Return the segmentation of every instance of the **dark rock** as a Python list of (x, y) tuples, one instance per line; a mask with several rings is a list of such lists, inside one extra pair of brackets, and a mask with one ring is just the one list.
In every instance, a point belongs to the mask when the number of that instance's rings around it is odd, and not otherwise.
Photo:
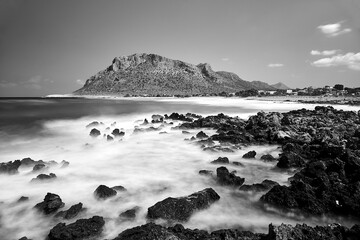
[(112, 136), (108, 135), (107, 136), (107, 141), (113, 141), (114, 139)]
[(21, 160), (21, 165), (24, 166), (34, 165), (37, 164), (44, 163), (42, 160), (36, 161), (28, 157)]
[(136, 214), (139, 210), (139, 207), (134, 207), (134, 208), (127, 210), (123, 212), (119, 215), (120, 218), (128, 220), (135, 219), (136, 215)]
[(20, 240), (31, 240), (33, 239), (29, 239), (25, 236), (19, 239)]
[(277, 182), (271, 180), (267, 180), (267, 179), (260, 183), (256, 183), (251, 185), (242, 185), (239, 189), (239, 190), (246, 191), (265, 191), (269, 190), (273, 187), (279, 185)]
[(128, 190), (124, 187), (119, 185), (120, 186), (115, 186), (111, 188), (111, 189), (121, 192), (126, 191)]
[(60, 195), (58, 195), (51, 193), (47, 193), (47, 194), (44, 199), (44, 201), (35, 205), (35, 208), (39, 210), (41, 212), (45, 214), (50, 214), (55, 212), (59, 209), (63, 207), (66, 204), (64, 204), (59, 196)]
[(210, 162), (213, 164), (229, 164), (229, 159), (226, 157), (220, 157), (217, 159)]
[(142, 125), (146, 125), (149, 124), (148, 120), (145, 118), (142, 124)]
[(112, 133), (115, 137), (123, 137), (125, 134), (125, 132), (121, 131), (117, 128), (113, 130)]
[(23, 196), (22, 196), (16, 201), (19, 202), (24, 202), (29, 200), (29, 197)]
[(267, 154), (260, 157), (262, 158), (259, 159), (266, 161), (267, 162), (274, 161), (277, 159), (275, 158), (270, 154)]
[(40, 164), (36, 164), (33, 168), (33, 171), (38, 171), (42, 169), (47, 165), (41, 163)]
[(237, 161), (233, 161), (232, 164), (238, 166), (244, 167), (244, 163), (243, 165), (242, 163)]
[(77, 215), (85, 209), (83, 209), (83, 205), (81, 202), (72, 206), (67, 210), (65, 211), (61, 211), (56, 214), (55, 217), (63, 218), (68, 220), (73, 218), (77, 216)]
[(65, 168), (69, 166), (70, 163), (68, 161), (62, 160), (63, 161), (59, 164), (61, 164), (61, 168)]
[(19, 168), (21, 164), (20, 160), (14, 160), (16, 161), (12, 161), (4, 163), (0, 163), (0, 174), (4, 173), (9, 174), (14, 174), (18, 173), (18, 168)]
[(220, 196), (211, 188), (207, 188), (203, 190), (192, 194), (186, 197), (173, 198), (171, 197), (157, 203), (153, 207), (148, 208), (148, 212), (147, 217), (150, 219), (158, 219), (160, 218), (168, 220), (183, 221), (187, 221), (194, 212), (200, 210), (204, 209), (210, 206), (214, 202), (220, 199)]
[(92, 122), (86, 126), (86, 128), (90, 128), (93, 127), (91, 128), (98, 126), (100, 123), (96, 121), (94, 121)]
[(185, 115), (177, 113), (173, 112), (175, 113), (173, 113), (169, 116), (165, 115), (165, 118), (175, 120), (179, 120), (183, 121), (192, 122), (192, 118), (186, 117)]
[(209, 136), (202, 131), (200, 131), (200, 132), (196, 134), (196, 138), (201, 139), (208, 138)]
[(152, 117), (152, 123), (159, 123), (163, 122), (164, 118), (164, 116), (156, 114), (157, 115), (152, 115), (151, 119)]
[(32, 179), (31, 182), (43, 180), (52, 180), (58, 177), (53, 173), (48, 174), (50, 175), (44, 174), (40, 174), (35, 178)]
[(281, 154), (279, 160), (277, 164), (277, 167), (282, 168), (298, 167), (302, 167), (305, 165), (306, 161), (306, 160), (299, 155), (293, 152), (285, 152)]
[(251, 158), (255, 158), (256, 154), (256, 152), (254, 151), (250, 151), (248, 152), (241, 157), (249, 159)]
[(182, 133), (183, 134), (190, 134), (190, 132), (188, 131), (183, 130)]
[(201, 175), (212, 175), (213, 171), (209, 170), (200, 170), (199, 173)]
[(101, 134), (99, 130), (95, 128), (93, 128), (90, 132), (90, 136), (95, 137), (97, 137)]
[(103, 229), (105, 222), (103, 218), (99, 216), (93, 216), (92, 218), (86, 219), (80, 219), (73, 223), (67, 225), (64, 223), (60, 223), (50, 230), (48, 237), (49, 240), (76, 240), (91, 239), (100, 235)]
[(126, 230), (121, 233), (115, 238), (112, 240), (160, 240), (164, 239), (171, 240), (181, 240), (180, 238), (176, 237), (176, 235), (164, 227), (157, 225), (153, 223), (147, 223), (147, 224), (129, 229)]
[(230, 173), (226, 167), (222, 166), (222, 167), (217, 168), (217, 179), (220, 184), (223, 185), (238, 187), (239, 187), (244, 183), (245, 179), (235, 175), (234, 173)]
[(94, 192), (94, 194), (97, 198), (102, 199), (106, 199), (116, 195), (117, 194), (116, 190), (115, 190), (104, 185), (100, 185)]

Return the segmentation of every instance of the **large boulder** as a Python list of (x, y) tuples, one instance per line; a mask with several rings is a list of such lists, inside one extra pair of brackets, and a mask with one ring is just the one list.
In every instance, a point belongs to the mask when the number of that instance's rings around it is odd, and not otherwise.
[(121, 131), (117, 128), (113, 130), (112, 133), (115, 137), (121, 137), (125, 135), (125, 132)]
[(83, 209), (83, 205), (81, 202), (72, 206), (67, 210), (65, 211), (61, 211), (56, 214), (55, 217), (63, 218), (68, 220), (73, 218), (77, 216), (77, 215), (85, 209)]
[(170, 197), (163, 200), (157, 203), (153, 207), (148, 208), (148, 212), (147, 217), (150, 219), (158, 219), (160, 218), (168, 220), (183, 221), (187, 221), (194, 212), (200, 210), (204, 209), (210, 206), (210, 205), (221, 198), (212, 188), (207, 188), (203, 190), (184, 197), (174, 198)]
[(229, 159), (226, 157), (220, 157), (215, 160), (211, 161), (212, 164), (229, 164)]
[(196, 138), (201, 139), (208, 138), (209, 136), (202, 131), (200, 131), (200, 132), (196, 134)]
[(277, 182), (270, 180), (266, 179), (260, 183), (256, 183), (251, 185), (242, 185), (239, 189), (239, 190), (244, 191), (252, 191), (256, 192), (261, 191), (265, 191), (269, 190), (273, 187), (279, 185)]
[(77, 240), (92, 239), (95, 237), (100, 235), (103, 229), (105, 222), (103, 217), (97, 216), (93, 216), (92, 218), (86, 219), (80, 219), (73, 223), (67, 225), (64, 223), (60, 223), (50, 230), (48, 237), (49, 240)]
[(248, 152), (241, 157), (248, 159), (253, 158), (255, 158), (256, 154), (256, 152), (254, 151), (250, 151)]
[(9, 174), (14, 174), (18, 173), (18, 168), (20, 167), (21, 163), (21, 161), (19, 160), (14, 160), (16, 161), (12, 161), (4, 163), (0, 163), (0, 174), (4, 173)]
[(45, 180), (52, 180), (58, 177), (53, 173), (49, 173), (51, 174), (40, 174), (35, 178), (32, 179), (31, 182), (35, 182)]
[(217, 171), (217, 179), (220, 184), (223, 185), (238, 187), (239, 187), (244, 183), (245, 179), (235, 175), (234, 173), (230, 173), (226, 167), (222, 166), (222, 167), (217, 168), (216, 173)]
[(48, 215), (49, 214), (51, 214), (55, 212), (59, 209), (63, 207), (65, 205), (59, 195), (51, 193), (47, 193), (47, 194), (44, 199), (44, 201), (35, 205), (35, 208), (39, 210), (41, 212)]
[(121, 233), (115, 238), (112, 240), (160, 240), (164, 239), (169, 240), (181, 240), (183, 239), (177, 237), (176, 235), (164, 227), (157, 225), (153, 223), (147, 223), (147, 224), (129, 229), (126, 230)]
[(94, 128), (90, 131), (90, 134), (89, 135), (93, 137), (98, 137), (101, 133), (98, 129)]
[(115, 196), (117, 193), (117, 191), (104, 185), (99, 185), (97, 189), (94, 191), (94, 195), (99, 199), (104, 199), (102, 200)]

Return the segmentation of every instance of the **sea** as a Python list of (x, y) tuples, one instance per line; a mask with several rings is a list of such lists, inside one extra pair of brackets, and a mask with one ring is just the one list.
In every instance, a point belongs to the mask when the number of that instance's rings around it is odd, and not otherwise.
[[(209, 187), (213, 188), (222, 198), (207, 209), (196, 212), (183, 225), (188, 228), (195, 228), (211, 231), (227, 228), (236, 228), (258, 232), (267, 233), (269, 223), (277, 225), (283, 223), (291, 224), (304, 223), (312, 225), (323, 225), (335, 222), (348, 226), (354, 225), (354, 220), (336, 217), (307, 217), (297, 213), (285, 212), (259, 204), (259, 199), (265, 193), (249, 193), (218, 185), (214, 177), (200, 175), (198, 171), (203, 169), (215, 171), (218, 166), (209, 163), (219, 157), (228, 157), (230, 161), (239, 161), (244, 166), (228, 165), (228, 169), (245, 178), (245, 184), (259, 183), (265, 179), (273, 180), (282, 185), (289, 185), (288, 178), (294, 175), (294, 171), (279, 171), (275, 166), (277, 162), (264, 162), (259, 159), (264, 154), (270, 154), (276, 158), (282, 152), (278, 145), (247, 146), (232, 153), (204, 151), (192, 141), (186, 141), (201, 130), (210, 135), (216, 132), (212, 129), (195, 129), (186, 134), (175, 127), (181, 123), (174, 120), (172, 125), (166, 125), (160, 131), (140, 132), (134, 133), (134, 128), (141, 127), (144, 119), (151, 121), (153, 114), (192, 113), (208, 116), (221, 113), (246, 119), (260, 111), (271, 112), (285, 112), (301, 108), (312, 109), (317, 105), (288, 102), (278, 102), (216, 97), (204, 98), (104, 98), (0, 98), (0, 162), (6, 162), (29, 157), (34, 160), (53, 161), (59, 163), (64, 160), (69, 162), (69, 166), (63, 169), (60, 164), (54, 164), (40, 172), (33, 172), (32, 168), (20, 167), (18, 175), (0, 174), (0, 239), (7, 240), (18, 239), (26, 235), (29, 239), (45, 239), (51, 228), (61, 221), (68, 224), (80, 218), (89, 218), (95, 215), (104, 217), (106, 223), (102, 235), (102, 239), (112, 239), (124, 230), (147, 223), (147, 208), (168, 197), (182, 197)], [(64, 220), (41, 214), (34, 209), (35, 205), (43, 200), (48, 192), (58, 194), (65, 204), (64, 210), (81, 201), (86, 210), (73, 220)], [(107, 200), (98, 200), (94, 195), (94, 191), (100, 184), (111, 187), (120, 185), (128, 189)], [(119, 217), (120, 213), (135, 207), (139, 210), (134, 220), (125, 220)], [(50, 181), (30, 181), (40, 173), (55, 173), (57, 178)], [(94, 121), (101, 123), (97, 128), (102, 134), (95, 138), (89, 135), (91, 128), (85, 126)], [(116, 128), (125, 132), (125, 136), (109, 141), (105, 138)], [(334, 105), (335, 108), (359, 112), (360, 107), (356, 106)], [(242, 155), (251, 150), (255, 150), (257, 154), (255, 159), (243, 159)], [(30, 197), (28, 201), (16, 202), (22, 196)], [(161, 123), (155, 123), (153, 127), (159, 127)]]

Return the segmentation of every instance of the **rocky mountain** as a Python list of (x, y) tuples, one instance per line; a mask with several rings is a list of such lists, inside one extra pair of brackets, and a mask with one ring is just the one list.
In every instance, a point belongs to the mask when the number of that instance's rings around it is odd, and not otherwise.
[(242, 79), (234, 73), (226, 72), (222, 71), (218, 72), (213, 71), (210, 65), (206, 63), (195, 65), (178, 60), (174, 60), (154, 54), (147, 54), (135, 54), (127, 56), (116, 57), (110, 66), (94, 75), (89, 78), (83, 87), (73, 93), (83, 95), (127, 95), (149, 95), (153, 96), (158, 95), (184, 95), (207, 94), (224, 92), (228, 93), (251, 89), (262, 89), (263, 85), (268, 89), (272, 87), (267, 84), (255, 84)]
[(277, 90), (276, 88), (264, 82), (260, 81), (252, 81), (251, 83), (254, 87), (255, 85), (255, 89), (262, 90)]
[(284, 84), (285, 83), (280, 82), (279, 83), (273, 84), (271, 86), (277, 89), (285, 90), (292, 89)]

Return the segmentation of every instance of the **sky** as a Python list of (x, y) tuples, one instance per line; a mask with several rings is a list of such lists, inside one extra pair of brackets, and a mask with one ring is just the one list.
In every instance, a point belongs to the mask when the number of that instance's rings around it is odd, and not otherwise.
[(0, 0), (0, 97), (23, 97), (70, 93), (80, 88), (89, 77), (110, 65), (114, 57), (130, 55), (136, 53), (153, 53), (194, 64), (209, 63), (215, 71), (227, 71), (235, 73), (245, 80), (252, 81), (261, 81), (271, 84), (282, 82), (292, 88), (301, 88), (309, 86), (320, 87), (327, 85), (343, 84), (349, 87), (360, 87), (360, 0), (180, 0), (30, 0)]

